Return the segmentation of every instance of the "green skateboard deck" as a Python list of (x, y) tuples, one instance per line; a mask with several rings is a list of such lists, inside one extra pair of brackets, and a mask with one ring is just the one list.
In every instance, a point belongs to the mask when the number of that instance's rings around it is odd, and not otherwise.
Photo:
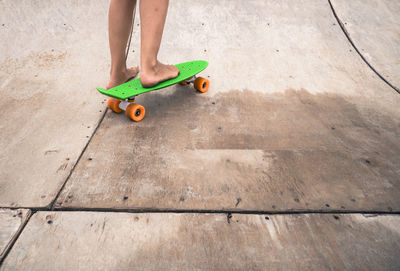
[(141, 85), (140, 78), (137, 78), (110, 89), (97, 88), (98, 91), (103, 94), (108, 96), (122, 100), (126, 99), (148, 92), (160, 89), (179, 83), (188, 79), (192, 77), (202, 71), (208, 66), (208, 62), (200, 60), (196, 61), (193, 61), (182, 63), (175, 65), (180, 71), (179, 75), (175, 78), (162, 82), (155, 86), (154, 87), (146, 88)]
[(146, 110), (142, 105), (134, 103), (135, 96), (148, 92), (160, 89), (179, 83), (185, 85), (193, 83), (196, 90), (203, 93), (207, 91), (209, 87), (209, 80), (201, 77), (196, 77), (196, 74), (202, 71), (208, 66), (208, 62), (200, 60), (196, 61), (192, 61), (174, 65), (181, 71), (177, 77), (160, 83), (154, 87), (146, 88), (141, 85), (140, 77), (110, 89), (96, 88), (99, 92), (110, 97), (107, 103), (107, 107), (116, 113), (120, 113), (124, 111), (127, 116), (134, 121), (140, 121), (144, 118)]

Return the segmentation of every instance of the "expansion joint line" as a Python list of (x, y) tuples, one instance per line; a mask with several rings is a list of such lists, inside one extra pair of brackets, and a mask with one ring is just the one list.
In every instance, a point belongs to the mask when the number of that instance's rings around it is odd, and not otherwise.
[(21, 207), (13, 207), (8, 209), (29, 209), (34, 214), (37, 212), (45, 212), (50, 211), (58, 213), (65, 212), (88, 212), (111, 213), (130, 213), (134, 214), (147, 213), (170, 214), (221, 214), (230, 215), (235, 214), (258, 215), (291, 215), (295, 214), (299, 215), (306, 214), (354, 214), (377, 215), (400, 215), (400, 211), (369, 210), (351, 210), (335, 209), (327, 210), (323, 209), (307, 210), (286, 210), (282, 211), (268, 210), (235, 210), (231, 209), (226, 210), (216, 209), (168, 209), (146, 208), (138, 209), (140, 208), (102, 208), (80, 207), (56, 207), (58, 208), (38, 207), (34, 208), (30, 207)]
[[(56, 202), (64, 188), (66, 184), (70, 178), (76, 167), (79, 163), (83, 155), (91, 141), (93, 137), (96, 133), (99, 127), (104, 119), (107, 112), (108, 112), (108, 108), (106, 108), (103, 113), (94, 130), (86, 144), (79, 155), (79, 156), (69, 173), (65, 180), (54, 199), (52, 201), (46, 208), (43, 209), (48, 210), (54, 210), (54, 206)], [(32, 210), (36, 210), (31, 208), (30, 208)]]
[[(108, 110), (108, 108), (107, 108), (102, 116), (95, 129), (84, 148), (79, 156), (77, 160), (66, 179), (61, 188), (58, 192), (56, 196), (53, 200), (49, 205), (50, 206), (46, 209), (53, 210), (54, 210), (54, 206), (66, 184), (80, 160), (87, 147), (91, 141), (98, 128), (102, 122)], [(134, 25), (136, 13), (136, 8), (137, 4), (136, 2), (133, 12), (133, 16), (132, 21), (131, 30), (128, 43), (127, 44), (126, 52), (125, 57), (125, 61), (126, 61), (128, 57), (131, 40), (133, 32)]]
[(21, 226), (20, 226), (15, 235), (11, 241), (10, 245), (7, 248), (2, 259), (0, 259), (0, 268), (2, 264), (7, 257), (9, 253), (12, 249), (14, 245), (23, 231), (34, 213), (35, 212), (29, 211), (27, 216), (25, 220)]

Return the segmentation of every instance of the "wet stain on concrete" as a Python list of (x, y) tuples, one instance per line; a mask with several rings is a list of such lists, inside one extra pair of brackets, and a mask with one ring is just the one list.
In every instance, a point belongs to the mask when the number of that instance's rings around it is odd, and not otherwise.
[(232, 200), (245, 193), (247, 197), (240, 200), (240, 208), (252, 210), (282, 210), (325, 209), (328, 201), (332, 211), (346, 205), (348, 210), (387, 210), (388, 203), (395, 210), (400, 210), (400, 187), (398, 183), (400, 162), (397, 158), (400, 152), (400, 130), (397, 124), (400, 117), (383, 111), (371, 101), (332, 94), (311, 94), (305, 90), (288, 90), (284, 93), (262, 94), (247, 90), (219, 93), (212, 97), (194, 93), (189, 88), (178, 87), (138, 97), (137, 102), (144, 105), (147, 113), (145, 120), (135, 124), (122, 115), (108, 113), (86, 152), (97, 157), (88, 163), (86, 153), (62, 193), (73, 191), (76, 196), (73, 202), (62, 204), (66, 206), (103, 207), (117, 207), (120, 203), (112, 200), (123, 196), (122, 191), (130, 191), (128, 208), (233, 209)]

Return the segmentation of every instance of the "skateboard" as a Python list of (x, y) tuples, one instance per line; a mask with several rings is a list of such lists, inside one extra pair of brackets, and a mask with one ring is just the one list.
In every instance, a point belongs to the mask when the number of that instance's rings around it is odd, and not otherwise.
[(136, 96), (148, 92), (160, 89), (177, 84), (186, 85), (193, 83), (195, 89), (200, 92), (203, 93), (208, 90), (210, 83), (208, 79), (195, 76), (202, 71), (208, 66), (208, 62), (201, 60), (193, 61), (182, 63), (175, 65), (180, 71), (179, 75), (175, 78), (162, 82), (153, 87), (146, 88), (141, 85), (140, 77), (122, 84), (110, 89), (96, 88), (99, 92), (110, 97), (107, 103), (107, 107), (116, 113), (120, 113), (124, 111), (127, 117), (136, 122), (141, 121), (145, 115), (145, 110), (144, 106), (134, 103)]

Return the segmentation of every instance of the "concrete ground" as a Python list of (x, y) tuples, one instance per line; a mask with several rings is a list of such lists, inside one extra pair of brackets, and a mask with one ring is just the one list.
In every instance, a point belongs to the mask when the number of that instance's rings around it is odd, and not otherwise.
[[(137, 102), (145, 106), (147, 113), (143, 122), (135, 123), (106, 109), (106, 98), (94, 89), (106, 85), (110, 66), (107, 31), (108, 1), (62, 1), (2, 0), (0, 4), (0, 108), (0, 270), (370, 270), (400, 270), (400, 264), (400, 7), (400, 2), (388, 0), (355, 0), (243, 1), (233, 0), (171, 1), (160, 56), (161, 60), (172, 64), (200, 58), (209, 61), (209, 67), (200, 74), (209, 79), (212, 85), (207, 93), (199, 94), (189, 87), (179, 85), (139, 96)], [(137, 16), (128, 62), (132, 66), (139, 62), (139, 20)]]

